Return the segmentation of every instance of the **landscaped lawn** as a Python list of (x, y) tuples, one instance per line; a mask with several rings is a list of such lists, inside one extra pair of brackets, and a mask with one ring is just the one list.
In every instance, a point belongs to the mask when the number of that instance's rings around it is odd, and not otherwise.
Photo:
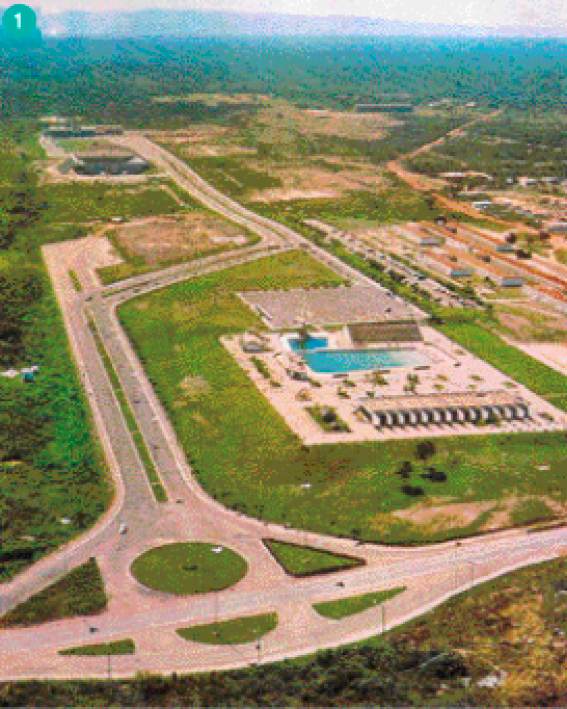
[(185, 640), (200, 643), (217, 645), (250, 643), (275, 629), (279, 620), (276, 613), (266, 614), (239, 618), (223, 622), (178, 629), (176, 632)]
[[(180, 284), (131, 301), (120, 309), (119, 314), (171, 419), (195, 473), (204, 488), (225, 505), (260, 518), (320, 532), (391, 543), (442, 540), (456, 534), (450, 523), (446, 529), (431, 529), (390, 514), (416, 503), (400, 490), (406, 482), (396, 474), (402, 461), (415, 461), (416, 441), (372, 442), (304, 447), (219, 341), (220, 336), (233, 334), (263, 323), (233, 293), (237, 291), (313, 286), (336, 282), (336, 277), (303, 252), (289, 252)], [(436, 438), (434, 458), (428, 463), (447, 474), (447, 482), (438, 483), (418, 477), (423, 470), (417, 466), (411, 484), (424, 488), (420, 501), (443, 498), (452, 502), (488, 500), (538, 495), (567, 500), (567, 460), (564, 432)], [(491, 515), (486, 513), (458, 528), (457, 535), (474, 534)], [(195, 377), (209, 385), (199, 393), (188, 393), (185, 385)], [(553, 469), (542, 474), (537, 467), (549, 463)]]
[(204, 543), (176, 543), (148, 550), (134, 561), (131, 568), (133, 574), (140, 583), (154, 590), (180, 595), (187, 595), (221, 590), (236, 584), (247, 572), (248, 566), (245, 560), (233, 551), (225, 547)]
[(332, 553), (324, 550), (268, 539), (263, 542), (288, 574), (299, 577), (344, 570), (363, 565), (364, 561), (355, 557)]
[(133, 640), (128, 639), (108, 643), (98, 644), (94, 644), (71, 648), (59, 651), (59, 655), (97, 656), (135, 654), (135, 645)]
[(29, 626), (61, 619), (79, 616), (86, 616), (101, 612), (106, 608), (107, 600), (103, 580), (95, 559), (91, 559), (83, 565), (73, 570), (69, 574), (13, 609), (0, 619), (0, 627)]
[(338, 620), (364, 611), (372, 607), (378, 606), (403, 592), (406, 587), (398, 587), (396, 588), (343, 599), (315, 604), (313, 606), (317, 613), (329, 619)]

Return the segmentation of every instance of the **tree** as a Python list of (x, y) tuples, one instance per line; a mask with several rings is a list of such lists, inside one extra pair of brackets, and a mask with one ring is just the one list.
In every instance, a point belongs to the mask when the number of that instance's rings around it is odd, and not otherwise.
[(434, 456), (436, 451), (433, 441), (429, 440), (422, 440), (424, 441), (419, 441), (416, 447), (416, 455), (418, 459), (424, 461)]

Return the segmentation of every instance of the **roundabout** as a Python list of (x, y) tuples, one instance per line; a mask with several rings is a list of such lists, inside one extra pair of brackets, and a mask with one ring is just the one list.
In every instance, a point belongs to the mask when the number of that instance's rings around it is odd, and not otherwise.
[(150, 589), (179, 596), (207, 593), (222, 590), (235, 585), (245, 576), (248, 570), (248, 565), (242, 557), (227, 547), (199, 542), (192, 543), (174, 543), (150, 549), (135, 559), (131, 567), (131, 572), (137, 581)]

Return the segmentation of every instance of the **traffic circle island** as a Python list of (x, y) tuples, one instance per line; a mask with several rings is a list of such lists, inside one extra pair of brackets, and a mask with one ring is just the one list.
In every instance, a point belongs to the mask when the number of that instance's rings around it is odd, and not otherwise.
[(143, 585), (153, 590), (180, 596), (198, 594), (219, 591), (233, 586), (245, 576), (248, 570), (248, 564), (239, 554), (224, 546), (200, 542), (174, 543), (150, 549), (136, 558), (132, 564), (131, 571), (136, 580)]

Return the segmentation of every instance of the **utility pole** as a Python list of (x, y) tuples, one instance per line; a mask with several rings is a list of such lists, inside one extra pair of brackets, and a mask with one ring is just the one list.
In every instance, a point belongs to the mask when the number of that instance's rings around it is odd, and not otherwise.
[(107, 653), (107, 663), (108, 680), (110, 680), (112, 679), (111, 674), (111, 654), (109, 653)]
[(385, 602), (381, 604), (381, 617), (382, 631), (382, 635), (385, 631), (385, 616), (386, 606)]

